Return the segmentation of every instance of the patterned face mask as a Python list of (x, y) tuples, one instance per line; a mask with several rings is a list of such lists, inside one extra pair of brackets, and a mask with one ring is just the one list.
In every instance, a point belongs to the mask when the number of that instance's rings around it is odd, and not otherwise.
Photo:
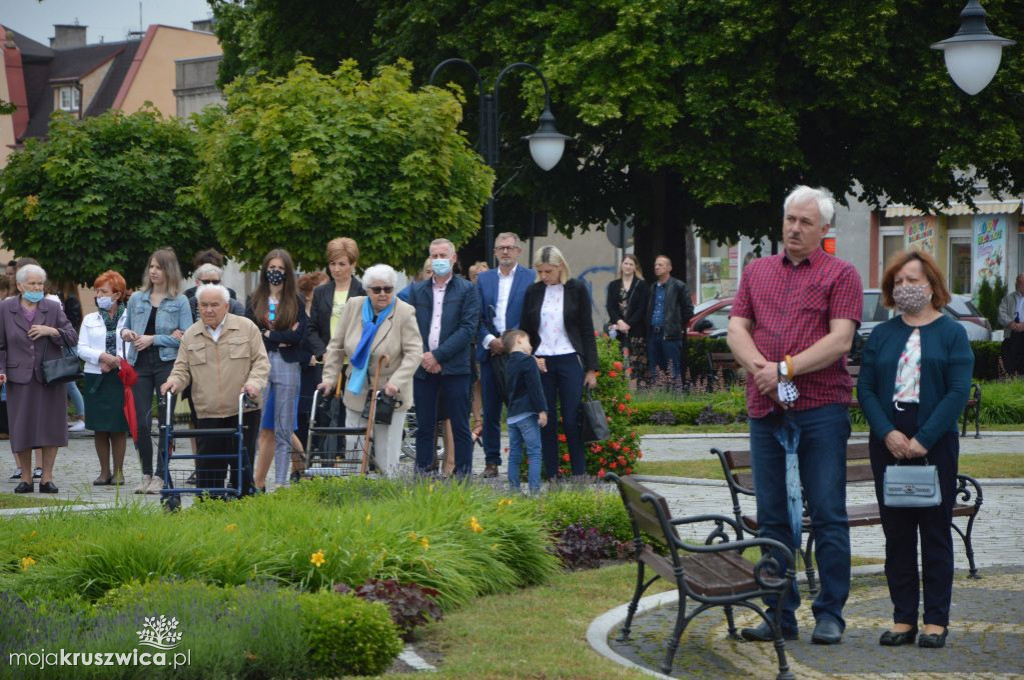
[(927, 306), (931, 301), (931, 296), (928, 284), (915, 285), (906, 284), (897, 286), (893, 290), (893, 299), (898, 309), (904, 312), (915, 314), (919, 312)]

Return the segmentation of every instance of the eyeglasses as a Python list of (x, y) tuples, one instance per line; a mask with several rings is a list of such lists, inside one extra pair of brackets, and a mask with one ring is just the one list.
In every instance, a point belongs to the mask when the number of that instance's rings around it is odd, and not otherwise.
[(199, 281), (200, 285), (218, 285), (222, 282), (218, 279), (214, 280), (201, 280)]
[(390, 294), (393, 292), (394, 288), (391, 286), (371, 286), (367, 288), (374, 294), (383, 294), (381, 293)]
[(508, 252), (521, 249), (517, 246), (495, 246), (494, 250), (500, 252)]

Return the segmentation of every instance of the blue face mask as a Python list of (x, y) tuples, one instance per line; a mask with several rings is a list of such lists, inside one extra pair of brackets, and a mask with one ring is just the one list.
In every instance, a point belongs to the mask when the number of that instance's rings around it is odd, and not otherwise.
[(28, 292), (23, 292), (22, 297), (26, 300), (34, 304), (40, 302), (44, 297), (44, 293), (41, 291), (30, 291)]
[(451, 272), (452, 264), (449, 259), (434, 259), (431, 264), (433, 272), (438, 276), (442, 277), (446, 276)]

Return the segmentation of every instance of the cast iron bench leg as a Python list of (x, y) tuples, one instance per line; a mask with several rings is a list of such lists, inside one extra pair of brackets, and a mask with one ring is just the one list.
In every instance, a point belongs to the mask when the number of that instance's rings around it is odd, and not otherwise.
[(671, 673), (674, 657), (677, 651), (681, 637), (684, 632), (688, 622), (686, 615), (686, 597), (683, 591), (683, 587), (679, 586), (679, 596), (677, 613), (677, 617), (672, 637), (669, 641), (665, 659), (661, 668), (662, 672), (667, 675)]

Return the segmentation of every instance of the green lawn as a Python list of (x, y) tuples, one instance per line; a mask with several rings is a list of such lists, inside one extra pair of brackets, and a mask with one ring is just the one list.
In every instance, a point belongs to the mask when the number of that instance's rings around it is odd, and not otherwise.
[[(732, 423), (724, 425), (665, 425), (643, 424), (634, 427), (640, 436), (655, 434), (729, 434), (736, 433), (745, 434), (749, 432), (749, 425), (745, 423)], [(1013, 424), (991, 424), (982, 426), (982, 432), (991, 432), (1024, 431), (1024, 423), (1015, 423)], [(854, 423), (851, 430), (855, 433), (865, 433), (869, 431), (867, 425)], [(973, 423), (969, 423), (968, 433), (973, 433)]]
[(13, 509), (39, 507), (59, 506), (74, 505), (71, 501), (35, 496), (28, 496), (16, 495), (12, 493), (0, 493), (0, 510), (5, 509)]
[[(959, 472), (978, 478), (1024, 478), (1024, 454), (986, 453), (960, 456), (959, 464)], [(637, 464), (634, 474), (711, 479), (724, 479), (719, 459), (710, 457), (708, 459), (679, 461), (642, 461)]]

